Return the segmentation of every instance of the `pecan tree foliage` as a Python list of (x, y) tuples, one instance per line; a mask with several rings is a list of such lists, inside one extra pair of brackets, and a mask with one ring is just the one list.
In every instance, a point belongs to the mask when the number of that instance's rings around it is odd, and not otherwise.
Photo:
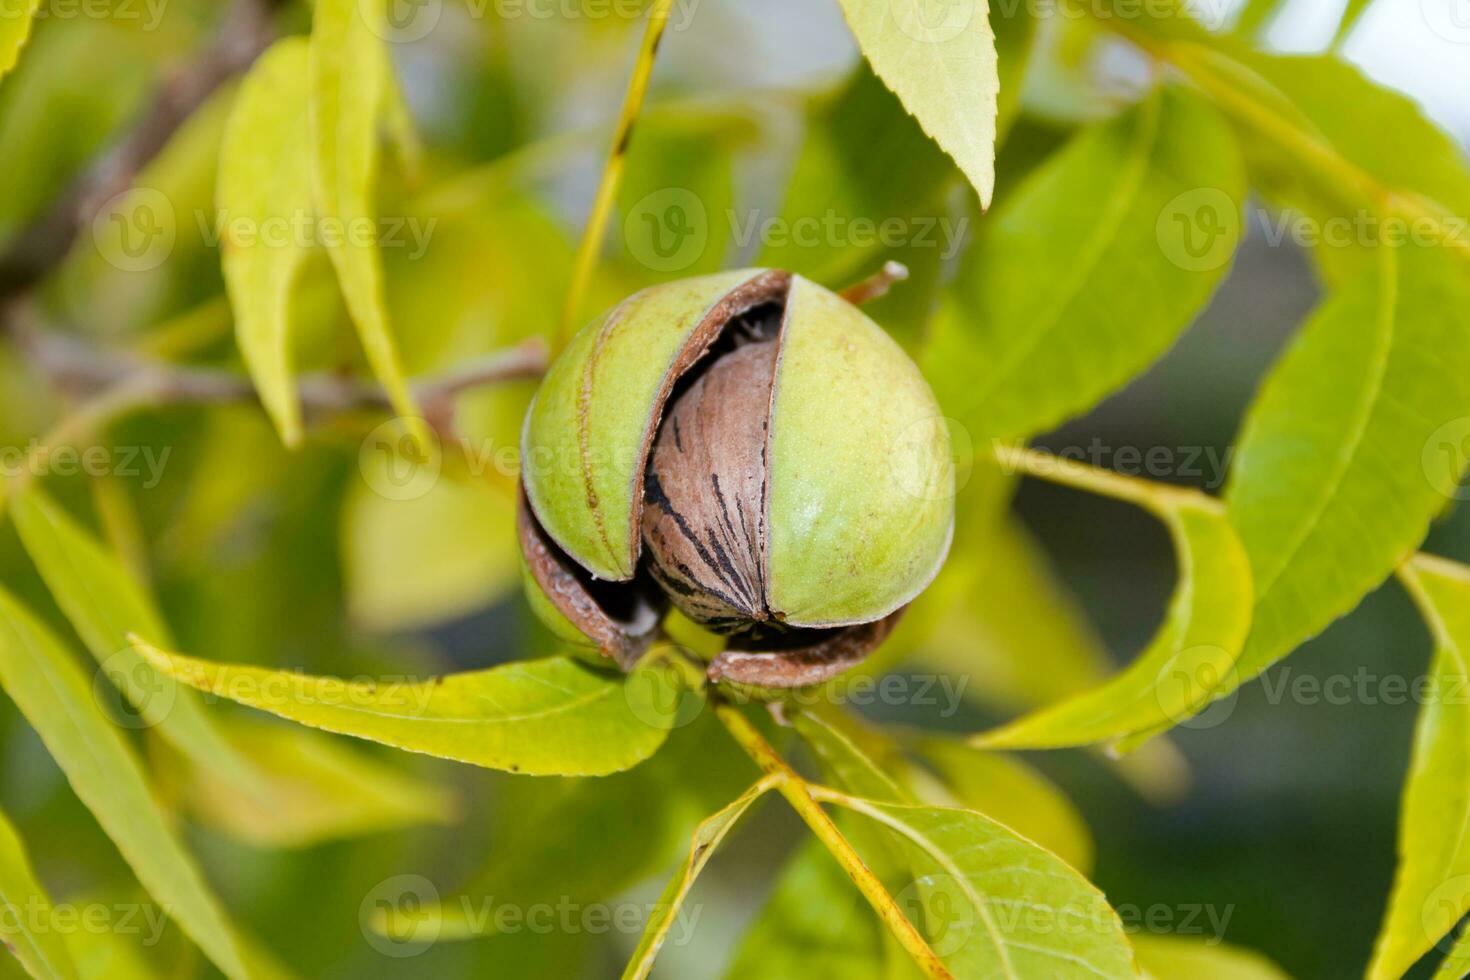
[[(1253, 42), (1275, 6), (1252, 0), (1233, 25), (1197, 23), (1187, 6), (841, 0), (860, 61), (847, 80), (816, 92), (647, 98), (657, 54), (702, 36), (685, 18), (728, 16), (657, 0), (610, 24), (435, 2), (405, 13), (368, 0), (93, 6), (81, 19), (29, 0), (0, 13), (0, 151), (12, 189), (0, 209), (5, 344), (7, 580), (0, 592), (0, 684), (91, 817), (0, 819), (0, 891), (17, 913), (0, 921), (14, 964), (34, 977), (281, 976), (391, 955), (441, 975), (479, 963), (513, 976), (593, 970), (587, 924), (540, 943), (494, 909), (604, 903), (675, 869), (624, 945), (627, 977), (643, 977), (688, 921), (696, 878), (759, 800), (778, 795), (808, 830), (734, 953), (728, 976), (1280, 977), (1254, 952), (1130, 931), (1089, 877), (1094, 849), (1083, 818), (1058, 789), (1009, 750), (1099, 746), (1143, 792), (1161, 792), (1179, 765), (1165, 734), (1223, 701), (1396, 576), (1432, 633), (1434, 690), (1466, 684), (1470, 569), (1416, 548), (1461, 489), (1470, 412), (1470, 180), (1462, 151), (1408, 102), (1332, 55), (1282, 57)], [(1366, 216), (1384, 235), (1310, 247), (1324, 295), (1258, 386), (1222, 493), (1139, 479), (1031, 449), (1030, 440), (1084, 414), (1159, 361), (1229, 272), (1250, 195), (1324, 227)], [(1401, 810), (1397, 873), (1366, 975), (1398, 978), (1426, 957), (1439, 980), (1470, 970), (1470, 943), (1454, 931), (1470, 907), (1470, 708), (1450, 696), (1424, 698)], [(1101, 659), (1008, 506), (1022, 476), (1140, 507), (1164, 526), (1178, 566), (1172, 599), (1154, 637), (1118, 671)], [(878, 678), (913, 656), (995, 681), (971, 693), (1006, 722), (969, 735), (887, 725), (845, 707), (834, 686)], [(567, 97), (541, 68), (555, 58), (604, 90), (639, 50), (615, 117), (548, 135), (528, 122)], [(82, 878), (93, 908), (163, 907), (160, 933), (68, 927), (44, 883)], [(431, 627), (495, 608), (457, 673), (415, 639)], [(353, 938), (275, 953), (284, 918), (316, 917)], [(454, 881), (399, 873), (423, 847), (486, 864)], [(291, 897), (243, 918), (253, 883), (239, 868), (281, 868)], [(499, 96), (424, 120), (413, 85)], [(496, 824), (487, 832), (470, 766), (500, 771)], [(1119, 81), (1093, 71), (1123, 51), (1148, 68)], [(484, 36), (484, 51), (451, 60), (455, 38)], [(381, 752), (325, 731), (463, 765)], [(1351, 2), (1338, 34), (1346, 38), (1368, 4)]]

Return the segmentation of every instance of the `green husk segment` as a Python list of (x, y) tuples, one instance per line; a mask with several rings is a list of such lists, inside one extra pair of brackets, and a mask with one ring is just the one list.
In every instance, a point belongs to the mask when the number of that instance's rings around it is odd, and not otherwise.
[(624, 581), (633, 577), (638, 557), (642, 480), (650, 440), (673, 382), (701, 354), (728, 318), (724, 310), (711, 317), (730, 292), (762, 276), (762, 270), (739, 270), (681, 280), (649, 288), (626, 300), (601, 321), (583, 329), (551, 367), (527, 415), (522, 439), (524, 487), (536, 518), (558, 546), (600, 579)]
[(948, 434), (939, 406), (915, 364), (877, 324), (837, 295), (799, 276), (793, 276), (787, 301), (773, 403), (769, 458), (767, 582), (771, 609), (791, 625), (817, 627), (873, 621), (908, 603), (931, 581), (946, 557), (953, 529), (954, 472)]

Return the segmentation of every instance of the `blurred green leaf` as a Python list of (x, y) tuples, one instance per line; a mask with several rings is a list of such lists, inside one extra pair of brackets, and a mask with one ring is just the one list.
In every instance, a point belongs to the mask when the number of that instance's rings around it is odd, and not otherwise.
[(1227, 269), (1238, 237), (1245, 185), (1232, 133), (1209, 105), (1183, 90), (1167, 88), (1115, 120), (1086, 129), (1036, 171), (987, 220), (980, 240), (967, 256), (921, 361), (946, 411), (969, 428), (973, 438), (1026, 436), (1047, 429), (1088, 409), (1148, 367), (1190, 323)]
[(846, 19), (874, 72), (893, 90), (927, 133), (953, 158), (978, 193), (983, 206), (988, 206), (993, 192), (997, 101), (999, 86), (995, 45), (985, 4), (968, 3), (943, 6), (943, 13), (936, 24), (932, 0), (841, 0)]
[(491, 486), (462, 484), (442, 477), (423, 495), (399, 500), (379, 493), (364, 480), (352, 482), (344, 499), (341, 536), (348, 609), (354, 621), (368, 629), (391, 632), (431, 626), (489, 605), (519, 583), (522, 568), (516, 543), (514, 501)]
[(7, 593), (0, 590), (0, 681), (42, 740), (80, 798), (120, 850), (150, 894), (169, 909), (182, 928), (223, 972), (232, 978), (248, 976), (241, 950), (223, 911), (192, 858), (183, 847), (154, 798), (141, 765), (119, 731), (101, 713), (94, 700), (91, 684), (56, 637)]
[(988, 748), (1040, 748), (1135, 740), (1132, 736), (1151, 736), (1191, 718), (1210, 702), (1213, 692), (1229, 681), (1250, 628), (1253, 595), (1249, 560), (1240, 541), (1222, 513), (1181, 495), (1161, 498), (1153, 509), (1170, 531), (1180, 572), (1164, 622), (1147, 648), (1128, 667), (1102, 685), (1053, 704), (992, 731), (975, 736), (974, 745)]
[(798, 733), (817, 755), (828, 778), (836, 785), (861, 796), (893, 802), (915, 802), (913, 796), (900, 786), (857, 746), (851, 735), (836, 724), (829, 711), (825, 717), (806, 711), (792, 713), (791, 722)]
[(71, 978), (80, 976), (68, 950), (64, 935), (52, 922), (52, 903), (44, 888), (37, 879), (17, 830), (4, 813), (0, 811), (0, 899), (6, 914), (0, 918), (0, 940), (31, 976), (40, 980)]
[(771, 777), (766, 777), (728, 805), (699, 824), (692, 836), (690, 853), (683, 867), (676, 873), (655, 905), (644, 932), (623, 974), (624, 980), (642, 980), (648, 976), (654, 964), (654, 960), (696, 879), (723, 840), (753, 803), (772, 787)]
[[(340, 224), (341, 235), (323, 236), (372, 371), (382, 383), (403, 423), (422, 443), (427, 437), (420, 412), (407, 386), (387, 313), (383, 268), (373, 194), (380, 154), (379, 131), (391, 66), (383, 39), (386, 28), (376, 21), (384, 16), (377, 4), (362, 4), (352, 0), (320, 0), (314, 11), (309, 52), (309, 112), (313, 184), (319, 220)], [(363, 230), (371, 228), (369, 240), (364, 240)]]
[(0, 12), (0, 79), (9, 72), (17, 62), (21, 51), (29, 37), (33, 19), (41, 0), (25, 0), (20, 5), (8, 4), (4, 10)]
[[(670, 720), (657, 712), (656, 704), (679, 700), (676, 692), (665, 698), (670, 680), (652, 667), (643, 668), (628, 679), (603, 673), (564, 657), (514, 663), (475, 672), (446, 675), (426, 681), (353, 681), (245, 666), (218, 664), (159, 650), (140, 640), (137, 647), (148, 661), (167, 674), (196, 688), (317, 728), (474, 765), (534, 775), (602, 775), (630, 768), (652, 755), (666, 739)], [(661, 689), (653, 696), (638, 693), (650, 684)]]
[(1395, 882), (1367, 976), (1371, 980), (1398, 979), (1453, 928), (1470, 908), (1470, 889), (1463, 887), (1470, 868), (1470, 706), (1463, 694), (1470, 689), (1470, 567), (1419, 554), (1402, 566), (1400, 575), (1434, 636), (1435, 649), (1427, 696), (1422, 700), (1410, 766), (1402, 798), (1398, 845), (1399, 863)]
[(1289, 980), (1288, 975), (1263, 956), (1253, 951), (1230, 945), (1197, 938), (1138, 932), (1132, 938), (1134, 949), (1146, 980)]
[(1240, 681), (1251, 678), (1348, 611), (1420, 543), (1430, 520), (1455, 494), (1466, 460), (1463, 443), (1470, 419), (1470, 284), (1452, 258), (1432, 248), (1380, 248), (1377, 273), (1353, 282), (1329, 299), (1303, 328), (1268, 376), (1245, 420), (1226, 495), (1229, 516), (1250, 556), (1257, 597), (1252, 632), (1238, 665)]
[(1470, 974), (1470, 929), (1463, 928), (1433, 977), (1433, 980), (1461, 980)]
[(784, 868), (771, 895), (740, 942), (725, 980), (893, 980), (893, 973), (885, 962), (881, 928), (871, 909), (839, 865), (818, 839), (810, 838), (802, 843)]
[[(287, 445), (298, 446), (302, 432), (301, 412), (292, 365), (290, 331), (293, 284), (309, 246), (302, 232), (314, 218), (311, 185), (310, 132), (300, 108), (307, 98), (308, 42), (290, 37), (276, 43), (253, 65), (234, 104), (221, 147), (217, 197), (224, 233), (220, 243), (222, 264), (234, 314), (237, 341), (263, 402)], [(238, 222), (243, 224), (244, 240), (230, 238), (230, 229)]]
[(981, 814), (961, 809), (888, 803), (849, 797), (832, 800), (876, 821), (891, 831), (909, 856), (914, 884), (897, 897), (920, 911), (919, 924), (946, 965), (958, 977), (1020, 976), (1133, 978), (1136, 974), (1132, 954), (1120, 920), (1096, 888), (1060, 859)]
[(194, 763), (189, 774), (185, 797), (194, 816), (237, 839), (263, 849), (311, 847), (324, 841), (368, 835), (422, 825), (452, 823), (459, 809), (454, 793), (416, 778), (308, 728), (242, 720), (226, 729), (233, 747), (253, 760), (269, 783), (269, 795), (253, 795), (216, 771)]
[(107, 677), (121, 689), (137, 713), (138, 724), (154, 729), (184, 754), (243, 787), (261, 789), (262, 784), (252, 765), (228, 744), (196, 695), (146, 664), (126, 639), (130, 632), (167, 639), (167, 628), (151, 601), (120, 562), (36, 486), (15, 493), (10, 503), (14, 524), (27, 551), (55, 599)]

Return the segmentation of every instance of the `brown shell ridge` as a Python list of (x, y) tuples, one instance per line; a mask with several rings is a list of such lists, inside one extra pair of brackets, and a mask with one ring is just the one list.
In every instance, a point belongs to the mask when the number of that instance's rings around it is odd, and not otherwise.
[(726, 293), (705, 312), (665, 374), (651, 406), (632, 480), (633, 515), (630, 527), (631, 549), (635, 567), (642, 552), (641, 534), (644, 481), (653, 443), (667, 403), (679, 378), (698, 362), (736, 317), (764, 303), (780, 300), (784, 306), (791, 282), (791, 273), (781, 270), (769, 270), (757, 274)]

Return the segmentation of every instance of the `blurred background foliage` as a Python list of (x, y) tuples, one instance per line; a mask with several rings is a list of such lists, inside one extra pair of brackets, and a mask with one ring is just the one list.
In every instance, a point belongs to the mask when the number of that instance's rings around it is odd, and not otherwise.
[[(245, 406), (164, 409), (133, 416), (110, 439), (166, 459), (162, 479), (50, 477), (47, 489), (118, 548), (155, 588), (181, 649), (203, 657), (347, 676), (438, 673), (525, 658), (552, 648), (521, 600), (509, 478), (494, 476), (495, 453), (515, 447), (529, 382), (464, 395), (457, 416), (489, 476), (440, 480), (427, 496), (399, 502), (378, 494), (360, 444), (376, 419), (338, 418), (288, 454), (259, 410)], [(386, 957), (367, 940), (360, 909), (384, 878), (419, 873), (448, 895), (485, 895), (497, 902), (653, 900), (695, 821), (735, 795), (752, 772), (707, 718), (677, 733), (670, 749), (635, 771), (601, 780), (525, 779), (410, 756), (389, 758), (395, 771), (454, 791), (455, 823), (390, 827), (350, 840), (255, 841), (226, 794), (157, 744), (149, 755), (209, 875), (238, 919), (302, 974), (316, 977), (607, 976), (619, 969), (638, 936), (523, 933), (439, 944), (409, 960)], [(1297, 977), (1346, 977), (1365, 963), (1392, 876), (1395, 816), (1415, 710), (1411, 703), (1296, 703), (1255, 682), (1214, 727), (1177, 730), (1168, 746), (1121, 766), (1080, 751), (1026, 756), (1065, 790), (1090, 827), (1096, 880), (1116, 906), (1229, 909), (1228, 940), (1264, 951)], [(685, 272), (770, 262), (840, 287), (897, 258), (913, 275), (870, 311), (904, 343), (917, 348), (963, 254), (739, 241), (743, 216), (946, 216), (976, 232), (985, 223), (956, 171), (858, 62), (835, 4), (703, 3), (666, 38), (587, 315), (668, 274), (640, 263), (632, 216), (646, 198), (673, 186), (694, 190), (709, 219), (707, 245)], [(393, 54), (429, 154), (418, 181), (384, 166), (379, 209), (429, 228), (424, 249), (386, 249), (390, 307), (409, 373), (422, 375), (553, 330), (569, 281), (571, 260), (636, 44), (637, 21), (596, 17), (510, 18), (447, 0), (437, 29)], [(958, 601), (925, 637), (903, 635), (868, 669), (967, 677), (958, 712), (899, 705), (867, 709), (882, 720), (968, 733), (1084, 685), (1142, 646), (1161, 617), (1175, 574), (1166, 534), (1151, 518), (1115, 501), (975, 470), (961, 495), (962, 545), (935, 591)], [(139, 112), (157, 86), (210, 37), (218, 4), (169, 0), (156, 27), (128, 17), (43, 17), (17, 69), (0, 87), (0, 239), (13, 237)], [(1198, 447), (1222, 459), (1259, 377), (1316, 299), (1323, 271), (1290, 244), (1274, 245), (1253, 227), (1225, 284), (1184, 339), (1151, 371), (1085, 417), (1037, 441), (1042, 447)], [(234, 89), (227, 85), (194, 115), (138, 180), (173, 203), (178, 237), (168, 262), (142, 273), (109, 266), (85, 234), (43, 294), (47, 316), (104, 347), (193, 363), (240, 367), (210, 228), (217, 148)], [(1032, 24), (1019, 4), (999, 21), (1007, 136), (998, 164), (997, 205), (1078, 127), (1124, 109), (1149, 79), (1142, 61), (1075, 19)], [(139, 886), (8, 700), (0, 708), (0, 805), (16, 819), (53, 895), (129, 899)], [(661, 976), (718, 977), (802, 836), (794, 816), (773, 805), (739, 831), (694, 892), (702, 911), (696, 942), (664, 951)], [(1390, 584), (1276, 670), (1289, 675), (1419, 675), (1427, 668), (1428, 638), (1398, 586)], [(304, 272), (296, 327), (303, 370), (361, 366), (326, 257), (317, 254)], [(0, 345), (0, 442), (22, 448), (67, 410), (8, 342)], [(1308, 46), (1333, 38), (1324, 4), (1249, 3), (1235, 29)], [(70, 632), (7, 524), (0, 531), (0, 577), (68, 637)], [(1454, 511), (1432, 533), (1429, 550), (1470, 554), (1470, 520)], [(203, 968), (175, 931), (157, 954), (168, 976)], [(1361, 30), (1405, 13), (1386, 1)], [(310, 12), (292, 4), (282, 21), (303, 30)], [(964, 385), (963, 363), (935, 386)], [(1444, 101), (1434, 78), (1416, 95)], [(352, 744), (357, 762), (385, 754)]]

